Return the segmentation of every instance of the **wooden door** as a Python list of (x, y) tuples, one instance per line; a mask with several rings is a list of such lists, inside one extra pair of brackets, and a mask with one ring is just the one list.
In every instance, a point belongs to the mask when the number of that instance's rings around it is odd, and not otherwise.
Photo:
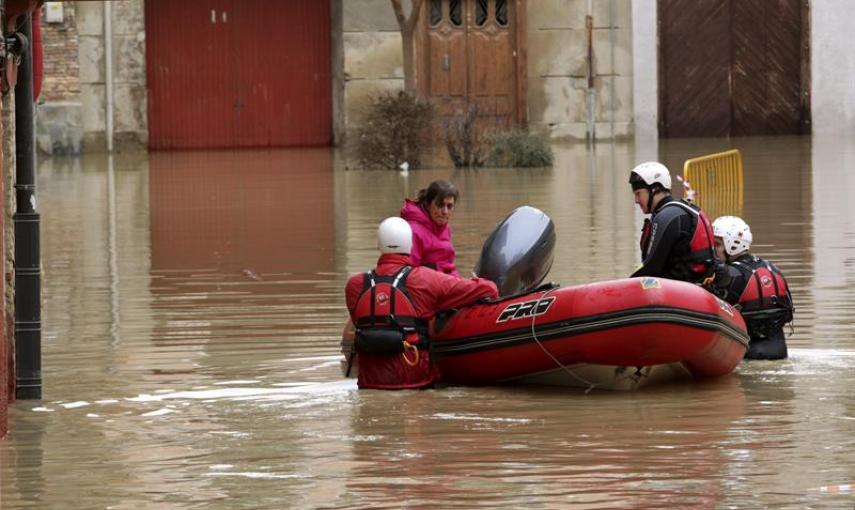
[(469, 46), (469, 73), (470, 79), (469, 100), (478, 106), (479, 116), (486, 121), (487, 126), (500, 130), (508, 130), (513, 124), (516, 82), (516, 75), (514, 67), (513, 10), (511, 3), (507, 0), (476, 0), (470, 3), (471, 12), (469, 18), (468, 32)]
[(521, 82), (524, 78), (524, 61), (517, 45), (522, 36), (518, 21), (524, 11), (523, 2), (510, 0), (430, 0), (425, 4), (423, 46), (420, 51), (422, 76), (418, 87), (438, 104), (441, 116), (461, 115), (474, 105), (477, 109), (482, 129), (505, 129), (524, 121), (524, 107), (521, 103)]
[(808, 12), (806, 3), (799, 0), (659, 0), (659, 23), (660, 135), (664, 137), (720, 136), (802, 134), (810, 131), (809, 88)]
[(434, 1), (429, 2), (428, 57), (428, 69), (426, 76), (428, 96), (434, 99), (441, 115), (445, 116), (458, 115), (466, 111), (468, 99), (468, 68), (466, 14), (462, 1)]
[(330, 3), (311, 0), (146, 0), (146, 25), (149, 142), (151, 149), (198, 148), (272, 147), (329, 144), (332, 139), (330, 44)]
[(798, 0), (739, 0), (731, 2), (733, 52), (732, 73), (733, 135), (796, 134), (809, 132), (809, 119), (806, 76), (802, 76), (802, 66), (807, 64), (808, 40), (802, 32), (803, 26), (807, 32), (806, 13), (802, 11), (806, 2)]

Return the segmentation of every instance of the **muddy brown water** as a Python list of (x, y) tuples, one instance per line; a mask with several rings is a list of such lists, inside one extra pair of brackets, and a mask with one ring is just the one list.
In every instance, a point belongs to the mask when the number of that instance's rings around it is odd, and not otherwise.
[[(420, 170), (408, 172), (346, 171), (337, 153), (327, 149), (102, 156), (44, 160), (38, 168), (38, 209), (42, 215), (44, 400), (16, 402), (10, 409), (10, 436), (0, 443), (1, 508), (226, 508), (853, 508), (855, 497), (845, 487), (855, 479), (855, 142), (794, 137), (723, 140), (663, 140), (657, 148), (618, 144), (558, 146), (553, 169)], [(744, 363), (728, 378), (625, 392), (532, 387), (450, 388), (416, 392), (359, 391), (339, 374), (338, 340), (345, 315), (342, 288), (348, 274), (369, 268), (376, 258), (374, 233), (380, 219), (397, 213), (403, 197), (437, 178), (449, 178), (463, 193), (452, 223), (460, 268), (472, 269), (484, 238), (503, 215), (522, 203), (541, 208), (555, 219), (558, 242), (550, 279), (567, 285), (626, 276), (638, 262), (637, 231), (641, 221), (626, 181), (628, 170), (639, 160), (658, 157), (677, 169), (686, 158), (733, 147), (741, 148), (745, 162), (745, 217), (755, 234), (754, 252), (779, 264), (791, 283), (797, 308), (788, 361)]]

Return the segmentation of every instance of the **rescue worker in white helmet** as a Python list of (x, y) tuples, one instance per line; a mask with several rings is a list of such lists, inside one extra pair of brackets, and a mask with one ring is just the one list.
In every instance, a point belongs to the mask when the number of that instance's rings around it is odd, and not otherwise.
[(363, 388), (388, 389), (410, 389), (430, 387), (440, 376), (432, 362), (428, 346), (428, 321), (438, 312), (472, 304), (484, 298), (496, 298), (498, 294), (495, 282), (480, 278), (462, 278), (442, 273), (424, 266), (413, 267), (410, 255), (413, 239), (412, 230), (408, 222), (398, 216), (383, 220), (378, 229), (378, 248), (381, 254), (373, 271), (352, 275), (345, 286), (346, 304), (356, 330), (355, 345), (358, 363), (358, 387)]
[(716, 264), (713, 246), (713, 234), (711, 224), (705, 213), (689, 202), (675, 199), (671, 194), (671, 178), (667, 166), (657, 162), (646, 162), (638, 165), (631, 171), (629, 181), (632, 187), (636, 203), (644, 214), (651, 214), (650, 218), (645, 220), (640, 242), (642, 259), (642, 265), (630, 276), (634, 277), (647, 276), (662, 277), (696, 283), (702, 283), (713, 275)]
[(783, 325), (792, 321), (794, 309), (792, 298), (787, 282), (780, 270), (773, 264), (749, 253), (753, 237), (749, 225), (737, 216), (721, 216), (713, 222), (715, 241), (715, 249), (719, 257), (726, 261), (729, 275), (729, 282), (724, 284), (716, 281), (721, 296), (740, 310), (746, 322), (750, 338), (749, 348), (745, 355), (745, 359), (782, 359), (787, 357), (787, 350)]

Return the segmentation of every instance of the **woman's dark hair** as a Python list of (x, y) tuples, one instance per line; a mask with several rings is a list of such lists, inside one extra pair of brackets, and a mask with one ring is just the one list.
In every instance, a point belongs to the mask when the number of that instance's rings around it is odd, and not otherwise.
[(446, 199), (450, 197), (454, 198), (455, 204), (459, 199), (459, 191), (454, 185), (449, 182), (442, 180), (433, 181), (427, 188), (419, 190), (416, 200), (419, 205), (426, 209), (431, 203), (443, 203)]

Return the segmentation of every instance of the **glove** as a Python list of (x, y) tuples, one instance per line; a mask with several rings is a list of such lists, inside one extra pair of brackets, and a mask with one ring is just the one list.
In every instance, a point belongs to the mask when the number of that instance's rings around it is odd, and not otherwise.
[(714, 277), (714, 284), (717, 288), (724, 289), (728, 288), (732, 282), (732, 276), (728, 270), (727, 265), (719, 261), (715, 261), (713, 269)]

